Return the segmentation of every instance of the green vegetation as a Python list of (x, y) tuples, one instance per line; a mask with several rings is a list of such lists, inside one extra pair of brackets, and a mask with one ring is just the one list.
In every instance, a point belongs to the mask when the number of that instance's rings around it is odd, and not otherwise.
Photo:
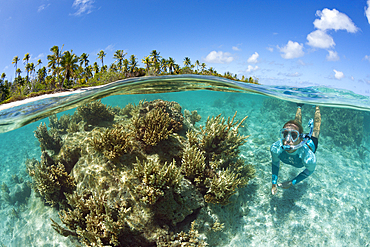
[[(63, 47), (54, 46), (49, 50), (53, 53), (47, 56), (47, 65), (41, 67), (42, 62), (40, 58), (35, 66), (34, 62), (29, 63), (30, 57), (29, 53), (25, 54), (23, 61), (25, 66), (23, 71), (18, 67), (20, 59), (17, 55), (13, 58), (12, 63), (15, 69), (15, 76), (13, 81), (9, 81), (6, 74), (2, 73), (0, 79), (0, 104), (7, 103), (23, 99), (29, 97), (33, 97), (65, 90), (71, 90), (84, 87), (96, 86), (131, 77), (150, 75), (194, 74), (218, 76), (233, 80), (243, 81), (244, 82), (258, 84), (258, 81), (252, 77), (246, 78), (242, 76), (241, 80), (237, 79), (237, 74), (233, 75), (229, 71), (221, 75), (215, 69), (211, 67), (207, 69), (206, 63), (200, 63), (198, 59), (193, 65), (189, 57), (185, 57), (183, 63), (185, 67), (180, 67), (173, 58), (162, 58), (159, 53), (155, 50), (141, 60), (145, 68), (138, 67), (138, 60), (135, 55), (131, 55), (129, 59), (124, 57), (128, 54), (121, 50), (117, 50), (113, 56), (115, 62), (110, 65), (104, 65), (104, 58), (107, 54), (102, 50), (97, 54), (98, 58), (101, 62), (101, 66), (96, 62), (89, 64), (88, 54), (84, 53), (78, 56), (72, 50), (62, 52)], [(22, 72), (26, 72), (26, 76), (21, 76)]]

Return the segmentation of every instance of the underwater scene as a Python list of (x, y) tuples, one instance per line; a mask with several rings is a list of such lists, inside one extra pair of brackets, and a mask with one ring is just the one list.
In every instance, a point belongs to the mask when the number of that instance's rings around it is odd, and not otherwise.
[[(347, 91), (321, 87), (300, 88), (254, 85), (208, 76), (165, 76), (129, 79), (59, 97), (55, 96), (0, 110), (0, 246), (245, 246), (370, 246), (370, 98)], [(306, 169), (280, 162), (277, 191), (272, 195), (272, 145), (282, 139), (281, 130), (286, 122), (294, 119), (298, 108), (301, 112), (303, 132), (310, 133), (309, 120), (313, 118), (320, 130), (314, 154), (316, 166), (303, 180), (285, 189), (280, 183), (291, 181)], [(321, 127), (316, 120), (318, 107), (321, 115)], [(305, 142), (300, 148), (308, 149)]]

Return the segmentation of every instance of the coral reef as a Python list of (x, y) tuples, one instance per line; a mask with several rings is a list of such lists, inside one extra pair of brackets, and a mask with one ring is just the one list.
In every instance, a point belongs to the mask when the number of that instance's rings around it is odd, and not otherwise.
[(58, 119), (55, 113), (54, 115), (50, 116), (49, 119), (49, 123), (48, 128), (52, 129), (58, 133), (60, 135), (62, 135), (68, 133), (74, 133), (79, 131), (80, 127), (78, 123), (82, 121), (82, 117), (80, 115), (76, 114), (75, 114), (71, 116), (69, 114), (63, 115)]
[(181, 232), (177, 234), (174, 234), (160, 237), (158, 243), (157, 241), (157, 246), (160, 247), (178, 247), (182, 246), (191, 247), (202, 247), (207, 246), (206, 242), (202, 240), (199, 239), (199, 234), (197, 230), (195, 229), (196, 223), (194, 220), (191, 224), (191, 228), (188, 233)]
[(139, 103), (138, 108), (137, 106), (138, 110), (139, 117), (143, 117), (144, 116), (151, 111), (155, 109), (161, 109), (161, 112), (167, 114), (170, 120), (169, 129), (172, 129), (173, 133), (177, 133), (182, 129), (183, 125), (184, 117), (182, 113), (181, 112), (181, 106), (176, 102), (169, 102), (158, 99), (150, 102), (144, 101)]
[[(246, 141), (247, 137), (239, 134), (239, 130), (246, 118), (236, 122), (236, 114), (231, 118), (225, 119), (220, 115), (207, 119), (205, 126), (197, 128), (193, 125), (202, 118), (196, 111), (185, 111), (185, 118), (181, 112), (181, 107), (178, 103), (160, 100), (148, 101), (140, 101), (138, 105), (129, 104), (124, 108), (108, 107), (97, 101), (79, 107), (72, 116), (63, 116), (58, 120), (55, 115), (50, 118), (49, 133), (44, 125), (38, 128), (39, 138), (43, 151), (41, 161), (33, 160), (28, 161), (27, 168), (33, 180), (33, 188), (47, 203), (60, 208), (59, 213), (63, 226), (53, 221), (52, 226), (61, 235), (76, 238), (86, 246), (206, 246), (205, 241), (201, 240), (193, 222), (189, 231), (185, 234), (183, 226), (190, 227), (190, 223), (208, 203), (224, 205), (230, 203), (231, 197), (241, 187), (245, 186), (254, 174), (254, 168), (250, 165), (245, 165), (239, 154), (239, 149)], [(59, 140), (59, 149), (54, 148), (43, 139)], [(220, 222), (214, 229), (223, 229)]]
[(127, 131), (124, 126), (120, 125), (115, 125), (112, 129), (107, 129), (102, 133), (100, 129), (95, 131), (95, 135), (91, 141), (92, 146), (99, 152), (102, 152), (104, 156), (111, 160), (116, 160), (120, 158), (123, 154), (131, 152), (134, 147), (132, 138), (132, 134)]
[(181, 169), (177, 167), (174, 160), (168, 166), (167, 162), (164, 164), (162, 164), (156, 160), (149, 159), (146, 161), (141, 162), (138, 159), (134, 166), (133, 173), (141, 182), (140, 186), (136, 190), (138, 194), (142, 195), (141, 201), (145, 203), (154, 204), (160, 196), (164, 196), (164, 190), (171, 188), (175, 190), (178, 189), (180, 182), (182, 178)]
[(51, 150), (57, 153), (59, 152), (62, 145), (62, 140), (57, 132), (52, 129), (48, 132), (46, 125), (41, 123), (39, 127), (34, 131), (36, 137), (40, 143), (40, 147), (42, 151), (49, 150)]
[(28, 160), (27, 166), (27, 170), (29, 174), (33, 180), (33, 188), (46, 202), (52, 206), (58, 205), (64, 207), (67, 205), (66, 203), (65, 193), (72, 193), (75, 189), (76, 185), (74, 180), (65, 170), (65, 166), (61, 163), (55, 164), (51, 157), (45, 152), (42, 153), (41, 162), (34, 159), (32, 160)]
[(132, 121), (135, 133), (136, 133), (136, 138), (140, 140), (147, 145), (156, 146), (159, 142), (168, 138), (168, 136), (174, 131), (170, 127), (171, 120), (168, 114), (164, 113), (162, 109), (156, 108), (149, 112), (143, 117), (134, 116)]
[(114, 115), (112, 111), (106, 105), (102, 104), (100, 100), (97, 100), (78, 107), (77, 112), (88, 125), (92, 125), (96, 126), (102, 123), (103, 122), (110, 122), (114, 120)]
[(226, 159), (226, 161), (235, 159), (238, 156), (239, 152), (238, 148), (245, 143), (248, 136), (243, 136), (239, 135), (238, 130), (247, 117), (244, 118), (240, 121), (234, 122), (237, 113), (235, 113), (231, 120), (228, 117), (227, 123), (225, 123), (225, 119), (221, 116), (221, 114), (216, 117), (208, 118), (205, 127), (201, 126), (201, 135), (200, 146), (202, 150), (206, 152), (206, 159), (209, 161), (214, 161), (222, 159)]

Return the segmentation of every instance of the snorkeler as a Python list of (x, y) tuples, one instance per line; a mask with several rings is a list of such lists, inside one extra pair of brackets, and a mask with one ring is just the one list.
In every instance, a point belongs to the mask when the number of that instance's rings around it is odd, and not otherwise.
[[(287, 121), (280, 132), (281, 136), (280, 140), (272, 144), (270, 151), (271, 151), (272, 161), (272, 187), (271, 191), (274, 196), (277, 192), (278, 186), (286, 189), (300, 182), (309, 176), (314, 172), (316, 165), (316, 160), (315, 153), (317, 149), (321, 122), (321, 116), (319, 107), (316, 105), (314, 119), (310, 119), (309, 123), (310, 131), (308, 134), (303, 134), (301, 107), (304, 104), (297, 104), (298, 108), (294, 120)], [(284, 163), (291, 165), (297, 168), (306, 168), (301, 173), (292, 180), (277, 184), (279, 170), (280, 160)]]

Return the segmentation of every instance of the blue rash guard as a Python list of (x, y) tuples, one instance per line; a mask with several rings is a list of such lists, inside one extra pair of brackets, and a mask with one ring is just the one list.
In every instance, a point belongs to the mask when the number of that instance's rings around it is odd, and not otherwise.
[(278, 175), (279, 171), (280, 159), (284, 163), (289, 164), (297, 168), (305, 167), (306, 169), (293, 179), (292, 182), (293, 185), (298, 183), (309, 176), (314, 172), (316, 165), (316, 158), (314, 152), (308, 147), (314, 147), (311, 139), (309, 142), (296, 150), (295, 152), (291, 153), (286, 152), (282, 147), (284, 143), (280, 140), (274, 143), (273, 143), (270, 149), (272, 158), (272, 184), (277, 184)]

